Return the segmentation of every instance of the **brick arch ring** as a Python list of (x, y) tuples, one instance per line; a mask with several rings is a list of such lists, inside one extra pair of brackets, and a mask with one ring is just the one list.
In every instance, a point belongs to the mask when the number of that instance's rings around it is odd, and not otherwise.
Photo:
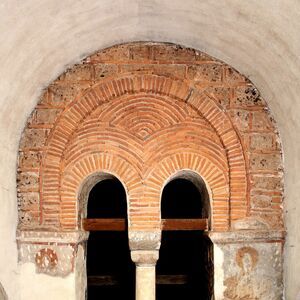
[(47, 141), (45, 154), (42, 161), (41, 168), (41, 179), (40, 183), (41, 199), (41, 219), (43, 219), (43, 214), (47, 212), (47, 202), (55, 203), (60, 206), (60, 219), (62, 227), (68, 229), (76, 229), (76, 217), (69, 216), (69, 218), (65, 215), (64, 202), (68, 200), (58, 191), (65, 191), (65, 187), (66, 181), (60, 182), (61, 161), (64, 156), (64, 151), (71, 137), (78, 127), (88, 115), (101, 105), (124, 95), (133, 95), (141, 93), (152, 95), (166, 96), (181, 101), (190, 105), (211, 125), (219, 137), (226, 152), (227, 160), (229, 168), (228, 172), (229, 174), (226, 184), (226, 188), (229, 186), (227, 201), (227, 209), (229, 216), (227, 219), (237, 219), (235, 218), (246, 216), (248, 204), (246, 167), (243, 150), (237, 133), (228, 116), (215, 102), (212, 98), (205, 93), (201, 93), (194, 87), (188, 85), (182, 81), (163, 76), (153, 75), (130, 75), (103, 81), (86, 90), (84, 93), (80, 93), (76, 98), (62, 113), (56, 123)]
[[(228, 215), (229, 217), (229, 180), (228, 175), (217, 167), (213, 162), (197, 153), (185, 153), (167, 157), (158, 163), (153, 169), (145, 181), (145, 186), (150, 187), (151, 191), (148, 201), (153, 202), (158, 198), (161, 206), (162, 192), (168, 182), (178, 175), (192, 177), (197, 181), (201, 180), (204, 184), (209, 197), (210, 198), (205, 200), (210, 202), (202, 204), (210, 206), (210, 215), (208, 216), (210, 220), (209, 228), (216, 231), (228, 229), (229, 223)], [(147, 196), (147, 188), (145, 193)]]
[[(127, 201), (127, 208), (129, 212), (130, 203), (135, 201), (135, 195), (139, 193), (140, 186), (136, 183), (142, 182), (140, 176), (133, 166), (124, 159), (118, 156), (105, 153), (94, 154), (96, 153), (87, 155), (64, 170), (62, 181), (61, 197), (62, 203), (67, 203), (69, 202), (78, 213), (79, 215), (69, 214), (67, 209), (61, 208), (60, 222), (64, 229), (76, 224), (80, 224), (81, 217), (85, 217), (85, 210), (84, 208), (87, 204), (87, 195), (92, 187), (98, 182), (107, 177), (112, 176), (116, 177), (121, 183), (125, 189)], [(130, 222), (130, 216), (127, 221)], [(74, 201), (74, 199), (78, 199), (78, 201)], [(75, 204), (78, 207), (74, 207)]]

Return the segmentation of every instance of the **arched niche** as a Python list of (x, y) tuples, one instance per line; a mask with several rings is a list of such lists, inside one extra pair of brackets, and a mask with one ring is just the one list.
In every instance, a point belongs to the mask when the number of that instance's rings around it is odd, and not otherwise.
[[(163, 231), (160, 253), (160, 258), (157, 265), (157, 300), (164, 299), (167, 297), (174, 299), (211, 299), (213, 296), (213, 251), (212, 244), (207, 235), (207, 231), (201, 230), (182, 230), (178, 227), (171, 231), (167, 230)], [(183, 219), (191, 221), (197, 219), (206, 219), (210, 220), (210, 196), (205, 182), (200, 175), (189, 170), (183, 170), (170, 177), (163, 188), (161, 196), (161, 216), (163, 220), (176, 219)], [(208, 220), (208, 228), (210, 223)]]
[[(134, 266), (130, 258), (127, 230), (123, 231), (112, 231), (108, 228), (104, 228), (100, 231), (90, 231), (89, 237), (87, 243), (86, 255), (87, 289), (87, 300), (98, 299), (99, 295), (106, 299), (120, 299), (120, 297), (126, 297), (126, 299), (134, 299)], [(113, 175), (106, 173), (100, 173), (91, 176), (86, 180), (82, 187), (80, 194), (81, 200), (85, 200), (82, 204), (82, 215), (88, 219), (107, 219), (108, 221), (112, 219), (118, 219), (127, 220), (126, 190), (120, 180)]]

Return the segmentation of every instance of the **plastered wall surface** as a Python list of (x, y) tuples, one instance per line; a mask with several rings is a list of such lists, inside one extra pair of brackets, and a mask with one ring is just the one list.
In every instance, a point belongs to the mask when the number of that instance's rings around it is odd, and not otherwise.
[[(24, 282), (19, 273), (25, 274), (17, 264), (17, 252), (15, 238), (17, 216), (16, 193), (16, 163), (19, 139), (26, 120), (34, 107), (42, 90), (67, 67), (97, 50), (119, 43), (133, 41), (160, 41), (177, 43), (203, 51), (231, 65), (249, 78), (257, 86), (268, 103), (277, 122), (283, 143), (285, 163), (285, 201), (287, 237), (285, 248), (285, 269), (286, 299), (295, 299), (300, 289), (300, 283), (295, 275), (300, 272), (300, 265), (298, 256), (300, 245), (298, 234), (299, 221), (298, 194), (300, 183), (298, 168), (300, 163), (299, 152), (300, 139), (299, 135), (300, 123), (298, 116), (300, 105), (298, 98), (300, 90), (299, 75), (300, 71), (300, 41), (298, 34), (300, 27), (300, 3), (295, 0), (254, 1), (248, 2), (235, 0), (230, 2), (217, 0), (207, 1), (147, 1), (74, 1), (44, 1), (30, 0), (24, 1), (1, 1), (0, 8), (0, 127), (0, 140), (1, 144), (0, 157), (0, 197), (2, 205), (0, 212), (0, 280), (10, 300), (26, 299), (26, 292), (22, 293)], [(27, 270), (26, 277), (29, 287), (40, 275), (36, 275), (34, 270)], [(58, 286), (63, 283), (69, 286), (69, 278), (50, 278)], [(44, 299), (53, 299), (50, 294), (45, 293)]]
[[(42, 274), (35, 274), (34, 265), (30, 264), (23, 264), (21, 268), (21, 272), (22, 276), (21, 280), (20, 289), (21, 299), (76, 299), (75, 290), (74, 278), (74, 274), (71, 274), (62, 280), (57, 280), (57, 278)], [(33, 284), (32, 281), (38, 282), (38, 284)], [(31, 278), (31, 284), (29, 281), (27, 278)]]

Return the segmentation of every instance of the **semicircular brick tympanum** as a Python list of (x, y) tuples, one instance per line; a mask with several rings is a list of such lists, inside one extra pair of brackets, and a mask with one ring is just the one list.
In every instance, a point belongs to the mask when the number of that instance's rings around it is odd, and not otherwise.
[[(228, 165), (226, 151), (219, 137), (207, 120), (188, 104), (174, 97), (162, 96), (147, 92), (139, 93), (132, 95), (121, 96), (97, 107), (80, 125), (68, 140), (68, 145), (64, 149), (64, 156), (59, 162), (61, 194), (57, 189), (57, 195), (62, 203), (77, 198), (77, 190), (85, 176), (101, 170), (114, 174), (121, 179), (127, 189), (129, 209), (129, 223), (131, 228), (142, 229), (158, 229), (160, 225), (160, 193), (165, 181), (178, 170), (187, 169), (199, 172), (209, 184), (213, 194), (214, 212), (229, 216), (229, 192)], [(95, 155), (100, 153), (110, 156), (111, 161), (110, 166), (100, 168), (95, 166), (96, 157), (92, 156), (92, 161), (85, 159), (89, 155)], [(74, 164), (86, 160), (86, 173), (82, 168), (76, 182), (71, 181), (76, 177)], [(127, 164), (127, 171), (130, 167), (134, 170), (127, 175), (120, 173), (119, 168), (114, 162), (120, 160)], [(61, 223), (67, 225), (77, 223), (75, 216), (68, 217), (62, 209), (61, 214)], [(202, 168), (194, 162), (188, 160), (193, 156), (206, 161), (207, 166)], [(213, 217), (214, 225), (218, 224), (226, 227), (229, 219), (220, 219)], [(183, 154), (189, 158), (181, 160), (175, 154)], [(166, 170), (165, 177), (161, 177), (161, 169)], [(207, 168), (213, 168), (213, 172), (208, 173)], [(166, 164), (166, 169), (160, 166)], [(48, 186), (44, 185), (44, 192)]]
[(168, 44), (146, 43), (134, 43), (113, 47), (97, 53), (68, 70), (48, 87), (27, 123), (20, 145), (18, 176), (19, 216), (19, 229), (29, 229), (74, 230), (79, 228), (82, 214), (79, 193), (83, 183), (90, 175), (102, 172), (112, 174), (121, 180), (127, 192), (129, 230), (160, 230), (160, 200), (162, 189), (170, 177), (182, 170), (194, 171), (204, 179), (211, 196), (211, 231), (222, 231), (244, 228), (250, 224), (274, 229), (282, 227), (282, 166), (280, 145), (276, 128), (265, 103), (254, 86), (244, 77), (227, 65), (200, 52)]

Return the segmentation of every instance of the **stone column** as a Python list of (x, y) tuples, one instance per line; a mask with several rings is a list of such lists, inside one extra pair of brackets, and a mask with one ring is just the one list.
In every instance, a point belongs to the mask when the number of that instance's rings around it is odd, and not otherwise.
[(151, 232), (145, 232), (129, 231), (129, 244), (131, 251), (131, 256), (132, 260), (136, 265), (136, 300), (155, 300), (156, 278), (156, 274), (155, 270), (157, 259), (158, 261), (161, 236), (161, 231)]
[(136, 300), (155, 300), (156, 274), (155, 270), (157, 259), (158, 261), (159, 253), (157, 250), (150, 251), (144, 250), (138, 250), (136, 251), (131, 251), (131, 257), (133, 261), (136, 265)]

